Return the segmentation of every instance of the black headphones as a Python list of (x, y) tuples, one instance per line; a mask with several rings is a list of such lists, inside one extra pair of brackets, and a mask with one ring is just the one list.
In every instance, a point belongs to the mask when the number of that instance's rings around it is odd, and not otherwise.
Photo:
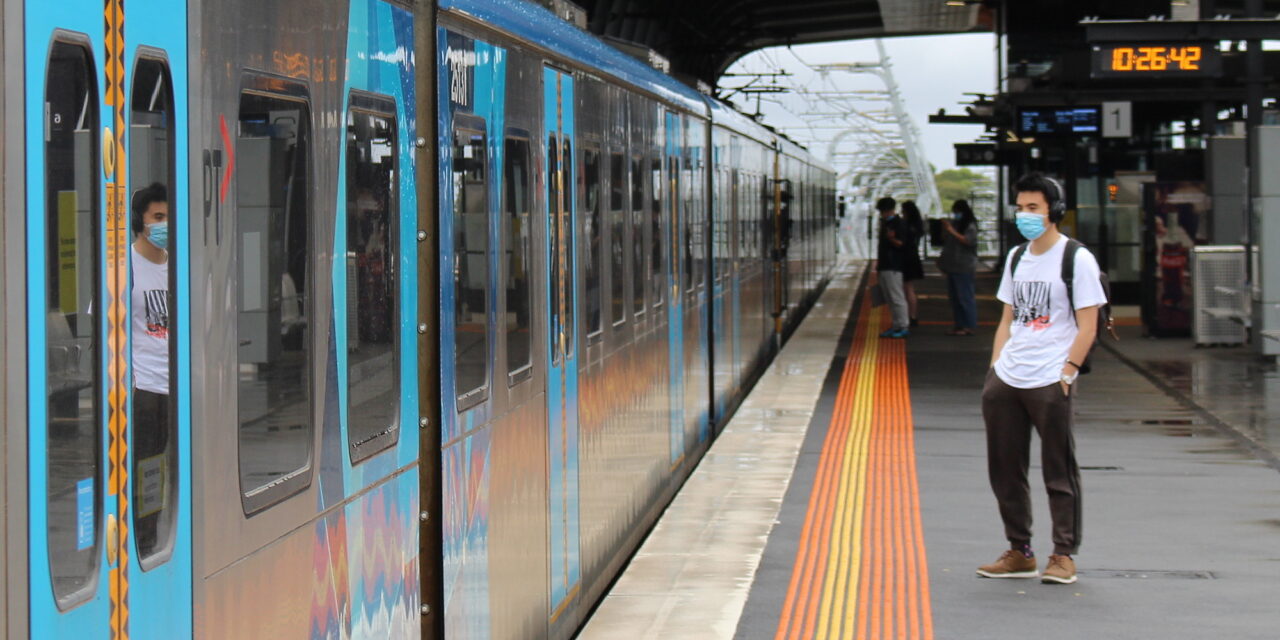
[[(1061, 184), (1047, 175), (1043, 176), (1045, 181), (1053, 186), (1055, 193), (1049, 203), (1049, 221), (1055, 224), (1060, 223), (1065, 216), (1066, 208), (1065, 192)], [(1046, 191), (1046, 196), (1050, 195)]]
[(131, 209), (130, 228), (133, 234), (142, 234), (145, 230), (144, 216), (150, 204), (154, 202), (167, 202), (167, 189), (163, 184), (153, 183), (145, 187), (135, 190), (131, 198)]

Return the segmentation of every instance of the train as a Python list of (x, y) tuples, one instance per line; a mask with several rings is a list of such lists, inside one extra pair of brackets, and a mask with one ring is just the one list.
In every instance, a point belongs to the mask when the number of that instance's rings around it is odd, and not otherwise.
[(527, 0), (187, 0), (0, 1), (2, 183), (0, 377), (0, 638), (565, 638), (576, 632), (827, 281), (835, 264), (836, 177), (831, 167), (771, 128), (587, 32), (555, 10)]

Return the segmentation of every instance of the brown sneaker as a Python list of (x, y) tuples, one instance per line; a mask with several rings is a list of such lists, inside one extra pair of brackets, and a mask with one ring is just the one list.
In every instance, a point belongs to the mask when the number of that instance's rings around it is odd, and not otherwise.
[(1060, 555), (1050, 555), (1048, 563), (1044, 572), (1041, 577), (1042, 583), (1046, 583), (1071, 584), (1077, 581), (1076, 569), (1073, 561), (1070, 556)]
[(1037, 563), (1034, 557), (1028, 557), (1020, 551), (1011, 549), (1005, 551), (996, 562), (977, 568), (977, 575), (989, 578), (1034, 578), (1038, 576)]

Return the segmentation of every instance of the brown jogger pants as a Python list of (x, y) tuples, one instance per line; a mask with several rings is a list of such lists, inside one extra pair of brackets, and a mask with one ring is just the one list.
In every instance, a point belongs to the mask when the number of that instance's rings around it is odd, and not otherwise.
[(1081, 540), (1081, 497), (1079, 469), (1075, 457), (1072, 427), (1072, 397), (1064, 394), (1059, 384), (1033, 389), (1017, 389), (1003, 382), (992, 368), (988, 371), (982, 397), (982, 409), (986, 427), (989, 479), (999, 507), (1007, 539), (1016, 547), (1031, 543), (1032, 509), (1028, 478), (1032, 425), (1040, 437), (1043, 476), (1048, 495), (1053, 528), (1054, 554), (1075, 555)]

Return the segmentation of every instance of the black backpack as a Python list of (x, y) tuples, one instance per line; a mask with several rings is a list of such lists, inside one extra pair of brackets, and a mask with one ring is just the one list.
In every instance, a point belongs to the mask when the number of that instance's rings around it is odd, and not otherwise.
[[(1091, 353), (1104, 329), (1115, 341), (1120, 339), (1116, 332), (1110, 304), (1111, 296), (1109, 278), (1105, 271), (1100, 271), (1099, 278), (1106, 302), (1098, 306), (1098, 329), (1094, 343), (1084, 361), (1079, 368), (1079, 374), (1088, 374), (1091, 370)], [(1074, 266), (1076, 251), (1085, 245), (1074, 239), (1068, 238), (1061, 264), (1060, 276), (1066, 287), (1069, 305), (1074, 320)], [(1023, 243), (1017, 246), (1011, 258), (1010, 276), (1014, 274), (1021, 259), (1029, 247), (1029, 243)]]

